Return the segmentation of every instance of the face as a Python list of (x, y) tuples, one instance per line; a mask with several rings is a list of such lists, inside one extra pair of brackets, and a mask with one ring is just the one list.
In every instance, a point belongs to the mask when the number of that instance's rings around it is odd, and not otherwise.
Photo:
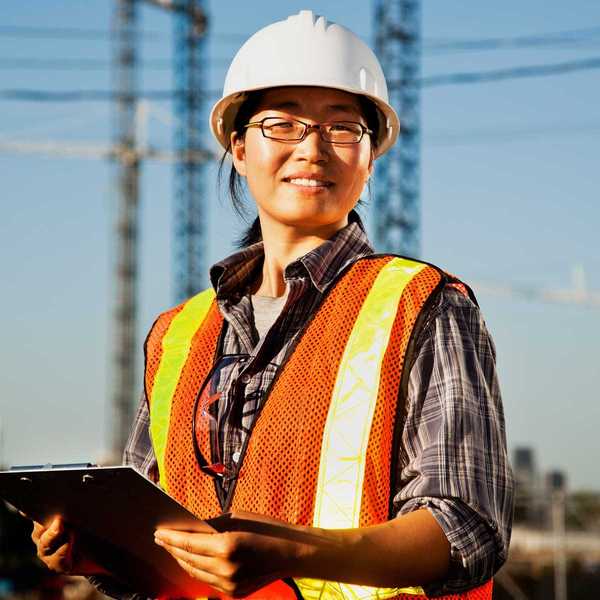
[[(248, 187), (256, 202), (263, 232), (270, 228), (285, 227), (304, 234), (313, 232), (328, 236), (347, 224), (348, 213), (356, 204), (372, 170), (373, 158), (370, 136), (365, 134), (358, 144), (334, 144), (323, 141), (318, 130), (311, 129), (301, 142), (278, 141), (266, 138), (262, 134), (260, 127), (250, 127), (241, 138), (234, 133), (231, 139), (234, 165), (239, 174), (246, 177)], [(355, 95), (337, 90), (313, 87), (284, 87), (268, 90), (263, 94), (250, 122), (273, 116), (291, 117), (312, 124), (330, 121), (354, 121), (367, 125)]]

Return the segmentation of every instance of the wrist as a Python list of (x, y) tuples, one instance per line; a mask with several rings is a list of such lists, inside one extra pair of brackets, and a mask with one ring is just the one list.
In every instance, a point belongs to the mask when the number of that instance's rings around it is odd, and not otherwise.
[(302, 527), (304, 535), (302, 541), (294, 545), (293, 555), (290, 563), (291, 571), (287, 576), (320, 579), (339, 580), (350, 573), (345, 573), (352, 561), (348, 559), (354, 554), (354, 549), (360, 542), (360, 529), (346, 530), (339, 530), (308, 527)]

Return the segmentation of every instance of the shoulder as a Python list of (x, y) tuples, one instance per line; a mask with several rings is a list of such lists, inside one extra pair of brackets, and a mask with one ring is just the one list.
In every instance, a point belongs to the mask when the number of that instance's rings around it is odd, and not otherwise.
[(206, 310), (212, 303), (216, 296), (214, 289), (211, 287), (200, 292), (178, 304), (160, 313), (155, 320), (155, 322), (167, 319), (171, 319), (184, 310), (191, 314)]
[(495, 358), (495, 347), (482, 313), (474, 298), (464, 293), (458, 289), (454, 282), (450, 281), (443, 286), (432, 300), (422, 320), (421, 325), (415, 336), (415, 350), (419, 350), (426, 346), (435, 347), (439, 350), (457, 348), (465, 350), (474, 350), (479, 354), (483, 353), (488, 354)]
[(162, 338), (175, 320), (181, 322), (182, 326), (189, 324), (189, 322), (196, 322), (207, 314), (216, 296), (213, 288), (207, 288), (188, 299), (160, 313), (156, 318), (147, 336), (146, 344), (151, 343), (155, 340)]
[(394, 271), (403, 273), (403, 276), (387, 280), (393, 287), (399, 280), (404, 284), (407, 278), (416, 278), (420, 274), (426, 272), (437, 280), (437, 285), (431, 285), (432, 296), (429, 308), (433, 315), (454, 310), (472, 311), (479, 315), (479, 308), (473, 292), (468, 284), (434, 264), (417, 259), (389, 253), (373, 253), (357, 257), (354, 264), (366, 261), (372, 261), (378, 264), (378, 269), (390, 268)]

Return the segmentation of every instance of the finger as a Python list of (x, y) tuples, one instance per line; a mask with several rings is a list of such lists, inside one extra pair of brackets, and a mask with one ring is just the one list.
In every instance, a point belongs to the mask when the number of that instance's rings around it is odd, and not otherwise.
[(46, 527), (38, 522), (34, 522), (33, 530), (31, 535), (32, 539), (37, 546), (39, 539), (46, 529)]
[(189, 553), (206, 556), (217, 556), (219, 553), (219, 546), (217, 536), (211, 533), (194, 533), (163, 529), (160, 529), (155, 532), (155, 541), (158, 543), (163, 542), (168, 545), (182, 549)]
[(38, 542), (38, 553), (44, 556), (48, 556), (56, 552), (58, 548), (65, 544), (70, 544), (70, 532), (66, 531), (62, 522), (60, 521), (55, 521), (40, 535)]
[(223, 560), (217, 558), (193, 553), (179, 547), (170, 545), (163, 542), (159, 544), (177, 560), (181, 560), (194, 567), (211, 574), (218, 576), (223, 575)]
[(206, 583), (230, 596), (240, 593), (246, 595), (272, 582), (275, 577), (271, 574), (259, 575), (253, 572), (251, 579), (246, 577), (238, 564), (221, 558), (192, 554), (178, 547), (170, 546), (163, 542), (161, 546), (170, 553), (177, 562), (189, 575)]
[(65, 524), (64, 519), (61, 515), (56, 515), (47, 519), (45, 524), (47, 528), (54, 528), (58, 530), (61, 530), (65, 528)]
[(172, 546), (163, 541), (155, 540), (157, 544), (169, 552), (179, 565), (183, 569), (192, 577), (198, 580), (208, 584), (220, 591), (227, 592), (223, 586), (227, 583), (215, 572), (218, 559), (193, 554), (178, 547)]
[(57, 548), (55, 552), (51, 555), (42, 559), (49, 568), (57, 572), (66, 574), (71, 572), (73, 563), (72, 560), (72, 546), (70, 540)]
[(188, 573), (191, 577), (209, 585), (215, 589), (228, 595), (230, 595), (233, 591), (233, 586), (232, 584), (210, 572), (205, 571), (200, 568), (194, 566), (184, 560), (176, 558), (175, 559), (181, 568)]

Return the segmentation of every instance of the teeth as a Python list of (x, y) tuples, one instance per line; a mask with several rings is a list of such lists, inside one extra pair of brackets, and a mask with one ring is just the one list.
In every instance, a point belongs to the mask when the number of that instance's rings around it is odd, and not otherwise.
[(326, 185), (326, 182), (314, 179), (302, 178), (290, 178), (289, 182), (296, 185), (307, 186), (311, 187), (324, 186)]

